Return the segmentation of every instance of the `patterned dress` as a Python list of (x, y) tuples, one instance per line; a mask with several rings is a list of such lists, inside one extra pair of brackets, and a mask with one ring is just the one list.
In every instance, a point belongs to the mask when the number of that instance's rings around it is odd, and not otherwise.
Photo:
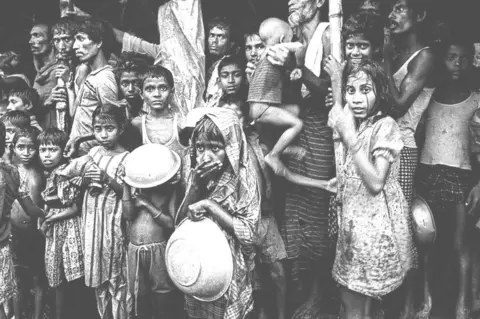
[[(69, 282), (84, 276), (84, 259), (82, 243), (83, 233), (81, 230), (81, 216), (79, 214), (70, 218), (56, 222), (49, 226), (45, 233), (46, 242), (45, 253), (45, 265), (48, 282), (51, 287), (58, 287), (64, 278)], [(48, 178), (46, 182), (46, 187), (42, 194), (44, 200), (49, 196), (58, 195), (63, 207), (59, 208), (48, 208), (47, 214), (57, 215), (73, 205), (79, 199), (80, 195), (81, 177), (75, 177), (71, 180), (66, 180), (60, 171), (68, 165), (64, 164), (53, 171)]]
[(362, 148), (370, 154), (372, 161), (381, 156), (386, 158), (391, 164), (385, 185), (382, 191), (376, 195), (372, 195), (360, 177), (350, 151), (347, 152), (343, 168), (341, 190), (339, 194), (342, 205), (338, 215), (339, 229), (336, 254), (333, 271), (333, 276), (336, 281), (349, 289), (371, 297), (378, 298), (387, 294), (400, 286), (408, 270), (412, 268), (416, 255), (411, 229), (409, 225), (408, 207), (397, 179), (399, 172), (399, 157), (403, 144), (398, 126), (392, 118), (376, 116), (367, 120), (360, 125), (358, 136), (362, 143)]

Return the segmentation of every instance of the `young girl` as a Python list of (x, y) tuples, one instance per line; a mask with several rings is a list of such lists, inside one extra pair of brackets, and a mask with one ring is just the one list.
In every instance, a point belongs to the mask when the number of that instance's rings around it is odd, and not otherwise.
[(117, 175), (119, 167), (123, 164), (128, 152), (124, 147), (119, 144), (119, 138), (123, 133), (126, 121), (124, 109), (108, 104), (96, 108), (93, 114), (93, 129), (96, 141), (101, 145), (92, 148), (86, 156), (91, 157), (95, 165), (90, 165), (85, 171), (83, 176), (92, 184), (100, 184), (102, 188), (96, 187), (85, 192), (82, 211), (84, 230), (84, 251), (85, 277), (86, 285), (96, 289), (97, 306), (101, 317), (107, 316), (107, 307), (110, 303), (113, 318), (127, 318), (127, 297), (125, 231), (122, 222), (121, 196), (123, 191), (122, 182)]
[(39, 145), (39, 157), (45, 169), (49, 174), (42, 196), (47, 208), (46, 215), (41, 228), (44, 232), (46, 241), (45, 254), (45, 269), (49, 285), (56, 289), (56, 319), (64, 318), (64, 298), (65, 280), (70, 282), (84, 276), (84, 269), (80, 210), (78, 201), (80, 196), (81, 176), (76, 176), (69, 180), (63, 171), (67, 165), (63, 157), (63, 152), (69, 137), (63, 132), (55, 128), (51, 128), (39, 135), (38, 139)]
[(380, 298), (391, 292), (400, 286), (412, 264), (413, 240), (408, 221), (408, 207), (397, 179), (399, 170), (399, 156), (403, 143), (398, 126), (392, 118), (385, 116), (382, 110), (389, 104), (388, 84), (385, 74), (376, 62), (365, 60), (357, 64), (348, 66), (343, 75), (344, 98), (347, 104), (344, 109), (342, 96), (338, 94), (338, 76), (332, 76), (332, 82), (336, 99), (335, 104), (330, 115), (329, 123), (339, 134), (345, 150), (345, 157), (340, 159), (341, 167), (338, 178), (339, 188), (339, 197), (342, 204), (338, 215), (339, 227), (336, 255), (333, 270), (333, 277), (341, 286), (341, 296), (344, 307), (342, 318), (367, 318), (370, 314), (370, 302), (372, 298)]

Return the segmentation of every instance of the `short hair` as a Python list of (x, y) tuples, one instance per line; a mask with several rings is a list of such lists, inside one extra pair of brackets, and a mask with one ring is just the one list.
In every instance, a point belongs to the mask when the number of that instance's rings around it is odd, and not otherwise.
[(220, 29), (227, 30), (228, 32), (229, 38), (232, 39), (232, 27), (233, 27), (230, 21), (225, 17), (214, 17), (208, 24), (208, 31), (209, 31), (215, 27), (219, 28)]
[(58, 129), (58, 128), (51, 127), (44, 131), (39, 134), (37, 138), (37, 142), (39, 146), (42, 145), (50, 145), (59, 146), (62, 150), (63, 151), (64, 150), (69, 139), (68, 135), (64, 132), (63, 131)]
[(20, 98), (24, 104), (31, 104), (34, 109), (39, 107), (40, 103), (40, 98), (38, 93), (36, 89), (28, 87), (28, 88), (23, 89), (19, 90), (20, 89), (14, 89), (8, 92), (8, 96), (10, 97), (12, 96)]
[(220, 77), (220, 75), (222, 70), (225, 66), (232, 65), (237, 65), (241, 70), (243, 75), (244, 73), (244, 68), (245, 64), (241, 58), (235, 55), (228, 55), (221, 59), (221, 60), (218, 65), (218, 73)]
[(47, 28), (47, 35), (48, 39), (52, 39), (52, 24), (47, 22), (47, 21), (42, 20), (38, 19), (36, 19), (33, 21), (32, 28), (36, 26), (41, 26), (39, 25), (46, 26)]
[(10, 123), (14, 126), (20, 129), (25, 128), (31, 126), (31, 119), (27, 112), (15, 110), (13, 111), (9, 111), (2, 116), (1, 121), (3, 123)]
[(97, 120), (112, 120), (117, 123), (118, 126), (123, 129), (125, 126), (127, 121), (126, 120), (125, 109), (122, 107), (107, 103), (99, 106), (94, 110), (92, 117), (92, 126), (96, 125), (95, 124)]
[(14, 159), (13, 158), (15, 146), (19, 139), (22, 138), (29, 138), (34, 143), (35, 149), (38, 149), (39, 144), (38, 139), (39, 134), (41, 133), (40, 130), (34, 127), (30, 126), (31, 127), (24, 128), (17, 130), (14, 136), (10, 145), (10, 160)]
[(142, 74), (141, 79), (141, 89), (143, 92), (143, 86), (145, 82), (146, 79), (151, 78), (164, 78), (165, 80), (172, 89), (174, 88), (174, 80), (173, 75), (170, 70), (162, 66), (158, 65), (154, 65), (147, 68), (146, 72)]
[(0, 156), (3, 156), (5, 152), (6, 136), (6, 128), (4, 123), (2, 122), (4, 121), (0, 121)]
[(115, 69), (115, 75), (118, 85), (122, 74), (126, 72), (135, 72), (140, 76), (147, 71), (149, 65), (153, 64), (153, 60), (149, 61), (148, 57), (138, 54), (129, 53), (125, 53), (120, 56), (120, 59)]
[(382, 47), (384, 39), (384, 34), (382, 18), (372, 13), (368, 12), (360, 12), (350, 16), (344, 24), (342, 30), (342, 36), (344, 40), (356, 35), (362, 34), (371, 44), (374, 50)]
[(102, 46), (101, 48), (104, 54), (108, 57), (110, 54), (115, 43), (115, 40), (113, 30), (110, 24), (103, 20), (95, 18), (88, 18), (78, 23), (75, 32), (78, 33), (86, 33), (92, 42), (98, 43), (102, 42)]
[(66, 33), (74, 35), (77, 27), (77, 22), (74, 18), (70, 17), (61, 17), (52, 27), (52, 37), (55, 32), (60, 33)]

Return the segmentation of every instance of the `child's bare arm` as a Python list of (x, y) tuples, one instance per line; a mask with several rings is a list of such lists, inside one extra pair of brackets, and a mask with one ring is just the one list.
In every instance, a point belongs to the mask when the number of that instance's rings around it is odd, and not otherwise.
[(35, 203), (32, 199), (29, 194), (25, 193), (26, 194), (20, 194), (20, 195), (17, 199), (17, 200), (27, 215), (33, 218), (42, 218), (45, 216), (45, 212), (35, 204)]
[(64, 209), (62, 212), (55, 215), (49, 217), (44, 220), (48, 223), (51, 223), (60, 221), (68, 219), (80, 213), (80, 210), (77, 204), (78, 203), (73, 203), (72, 205)]
[(147, 210), (151, 215), (154, 221), (161, 226), (172, 229), (174, 228), (174, 222), (173, 218), (169, 213), (165, 213), (163, 210), (158, 208), (149, 201), (146, 197), (141, 194), (137, 194), (136, 201), (142, 206), (147, 209)]
[(122, 215), (124, 219), (131, 221), (135, 219), (138, 213), (135, 209), (134, 200), (131, 195), (131, 190), (130, 186), (126, 183), (124, 182), (123, 186), (122, 203)]
[(30, 196), (33, 201), (37, 206), (42, 207), (44, 202), (41, 193), (44, 190), (45, 186), (45, 182), (43, 177), (40, 172), (39, 174), (35, 174), (31, 176), (29, 181), (28, 188)]

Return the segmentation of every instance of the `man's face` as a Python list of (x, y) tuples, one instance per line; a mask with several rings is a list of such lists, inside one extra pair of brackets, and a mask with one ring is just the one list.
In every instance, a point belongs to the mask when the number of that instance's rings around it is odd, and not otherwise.
[(88, 62), (93, 61), (100, 51), (102, 43), (96, 43), (92, 41), (86, 33), (80, 32), (75, 35), (75, 40), (73, 45), (73, 49), (78, 59), (82, 62)]
[(245, 53), (247, 61), (251, 62), (256, 63), (259, 61), (265, 50), (265, 46), (258, 34), (253, 34), (251, 35), (246, 37), (245, 46)]
[(58, 57), (63, 59), (67, 59), (71, 57), (73, 53), (73, 46), (75, 38), (72, 34), (64, 31), (55, 30), (53, 33), (53, 43), (57, 53)]
[(219, 56), (221, 57), (227, 54), (230, 49), (231, 49), (232, 45), (229, 32), (228, 30), (215, 26), (209, 31), (208, 44), (209, 53), (214, 56)]
[(414, 12), (409, 8), (407, 0), (398, 0), (393, 6), (391, 13), (389, 14), (390, 28), (392, 34), (401, 34), (407, 32), (413, 28), (416, 22), (416, 18)]
[(291, 0), (288, 2), (289, 10), (289, 17), (288, 19), (291, 26), (297, 26), (309, 21), (313, 19), (315, 15), (324, 2), (324, 0)]
[(174, 90), (167, 82), (163, 76), (159, 78), (149, 78), (145, 79), (141, 96), (144, 101), (149, 108), (159, 111), (167, 108), (173, 98)]
[(120, 79), (120, 88), (122, 96), (128, 100), (130, 100), (136, 98), (140, 96), (140, 77), (138, 73), (136, 72), (130, 71), (126, 71), (121, 74)]
[(50, 41), (48, 33), (48, 26), (44, 25), (35, 25), (31, 30), (30, 34), (30, 38), (29, 42), (32, 53), (35, 56), (40, 56), (48, 54), (51, 50), (52, 47)]
[(220, 72), (220, 86), (225, 94), (230, 95), (237, 94), (240, 90), (244, 80), (243, 72), (239, 66), (235, 64), (231, 64), (223, 67)]

